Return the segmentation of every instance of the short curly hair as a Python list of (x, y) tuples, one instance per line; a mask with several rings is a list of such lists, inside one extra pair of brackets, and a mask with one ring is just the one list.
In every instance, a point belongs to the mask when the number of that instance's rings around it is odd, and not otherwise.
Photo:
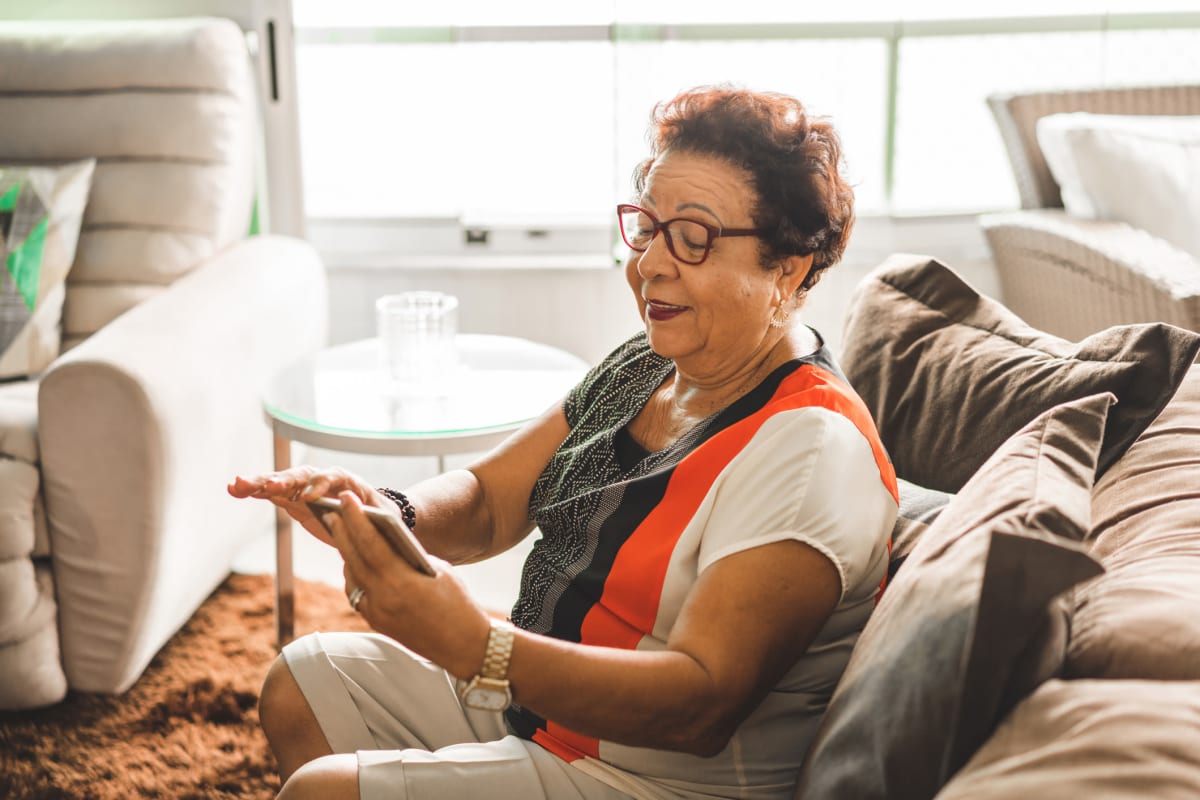
[(842, 258), (854, 221), (854, 192), (841, 173), (842, 150), (839, 137), (827, 119), (810, 117), (800, 101), (784, 94), (754, 91), (725, 85), (692, 88), (653, 108), (648, 136), (652, 154), (635, 169), (634, 187), (642, 195), (650, 168), (669, 149), (719, 158), (747, 172), (758, 197), (752, 213), (755, 226), (770, 231), (764, 237), (764, 262), (771, 266), (787, 256), (813, 254), (813, 265), (800, 290), (813, 287), (823, 271)]

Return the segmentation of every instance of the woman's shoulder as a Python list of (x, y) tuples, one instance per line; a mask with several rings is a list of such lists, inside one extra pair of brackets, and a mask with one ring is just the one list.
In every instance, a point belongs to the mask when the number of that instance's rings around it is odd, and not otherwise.
[(670, 362), (657, 354), (650, 348), (645, 331), (634, 335), (617, 347), (589, 372), (569, 395), (565, 408), (569, 422), (574, 428), (586, 410), (600, 405), (624, 408), (640, 399), (642, 403), (661, 382), (671, 367)]
[(646, 361), (666, 361), (652, 350), (649, 344), (647, 335), (645, 331), (639, 331), (616, 347), (612, 352), (601, 361), (599, 366), (612, 368), (631, 365)]
[(670, 362), (654, 352), (650, 347), (646, 333), (642, 331), (634, 335), (617, 347), (589, 372), (582, 382), (586, 385), (624, 384), (634, 386), (640, 385), (639, 376), (657, 376), (656, 387), (660, 381), (663, 371), (670, 368)]

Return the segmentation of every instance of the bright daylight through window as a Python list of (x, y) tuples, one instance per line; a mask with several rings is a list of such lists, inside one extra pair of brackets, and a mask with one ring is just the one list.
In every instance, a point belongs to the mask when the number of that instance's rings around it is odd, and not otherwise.
[(935, 0), (848, 2), (826, 6), (758, 0), (727, 4), (665, 0), (562, 2), (522, 0), (501, 4), (480, 0), (420, 4), (370, 0), (295, 0), (301, 127), (308, 214), (328, 224), (370, 224), (409, 232), (406, 245), (432, 252), (462, 248), (464, 241), (601, 254), (614, 241), (613, 206), (630, 199), (630, 174), (644, 151), (644, 131), (651, 105), (688, 86), (726, 81), (793, 94), (818, 114), (831, 116), (842, 135), (861, 215), (961, 213), (1016, 206), (1015, 187), (984, 98), (994, 92), (1082, 86), (1182, 83), (1200, 81), (1200, 10), (1184, 0), (1014, 0), (966, 3)]

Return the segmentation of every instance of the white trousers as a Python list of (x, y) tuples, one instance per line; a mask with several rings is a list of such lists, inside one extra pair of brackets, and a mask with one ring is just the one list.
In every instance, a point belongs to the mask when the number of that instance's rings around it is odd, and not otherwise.
[(466, 708), (460, 702), (455, 679), (441, 668), (417, 656), (385, 636), (358, 633), (314, 633), (289, 643), (282, 652), (334, 752), (358, 754), (360, 795), (365, 800), (408, 798), (457, 800), (478, 797), (499, 800), (573, 799), (586, 800), (627, 800), (629, 796), (584, 773), (534, 743), (508, 734), (502, 714)]

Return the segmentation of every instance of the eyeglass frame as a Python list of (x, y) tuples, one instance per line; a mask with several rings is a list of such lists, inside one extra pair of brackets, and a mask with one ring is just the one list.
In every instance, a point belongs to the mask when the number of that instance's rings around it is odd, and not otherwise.
[[(668, 234), (664, 238), (668, 250), (673, 257), (682, 262), (694, 266), (703, 265), (711, 252), (714, 240), (718, 238), (754, 236), (761, 237), (768, 233), (767, 229), (753, 228), (723, 228), (705, 223), (695, 219), (684, 217), (677, 217), (660, 222), (652, 212), (635, 204), (623, 203), (617, 205), (618, 228), (623, 242), (634, 252), (645, 253), (659, 233), (665, 231), (670, 224), (677, 222), (687, 222), (704, 228), (708, 234), (703, 254), (699, 261), (691, 261), (679, 255), (675, 250), (673, 237)], [(631, 211), (646, 215), (652, 224), (652, 232), (645, 246), (639, 249), (629, 242), (623, 222), (623, 214)]]

